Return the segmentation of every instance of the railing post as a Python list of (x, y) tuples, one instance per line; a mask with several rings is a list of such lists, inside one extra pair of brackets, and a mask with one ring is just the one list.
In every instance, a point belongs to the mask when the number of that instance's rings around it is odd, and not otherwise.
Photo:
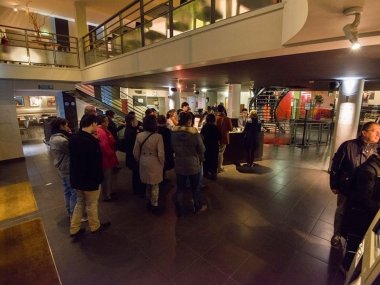
[(143, 0), (140, 0), (140, 18), (141, 26), (140, 24), (141, 34), (141, 44), (143, 48), (145, 45), (145, 37), (144, 28), (145, 24), (144, 21), (145, 23), (144, 14), (144, 5)]
[[(79, 69), (80, 65), (80, 54), (79, 47), (78, 38), (74, 38), (76, 39), (75, 44), (76, 42), (77, 59), (77, 66)], [(83, 49), (83, 57), (85, 61), (84, 65), (86, 65), (86, 57), (85, 48), (84, 48)], [(83, 47), (84, 47), (84, 43), (84, 38), (81, 38), (81, 39), (83, 42)]]
[(216, 5), (215, 0), (211, 0), (211, 24), (214, 23), (215, 23), (216, 19)]
[(30, 53), (29, 46), (29, 42), (27, 32), (27, 30), (24, 30), (25, 34), (26, 49), (27, 51), (28, 64), (30, 65), (31, 64)]
[(173, 0), (169, 0), (168, 3), (169, 1), (169, 35), (171, 39), (173, 36)]
[(121, 50), (121, 54), (125, 53), (124, 52), (123, 38), (124, 32), (124, 28), (123, 21), (121, 13), (119, 15), (119, 24), (120, 30), (119, 28), (120, 34), (120, 38)]

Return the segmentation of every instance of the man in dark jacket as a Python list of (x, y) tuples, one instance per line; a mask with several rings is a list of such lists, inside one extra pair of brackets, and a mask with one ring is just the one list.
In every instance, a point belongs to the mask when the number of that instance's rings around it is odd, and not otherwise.
[(363, 125), (360, 138), (355, 139), (344, 142), (338, 149), (333, 158), (330, 174), (330, 187), (332, 192), (337, 195), (337, 207), (334, 220), (334, 234), (331, 240), (332, 246), (336, 247), (341, 246), (342, 222), (347, 206), (347, 198), (350, 194), (354, 185), (354, 178), (357, 168), (362, 164), (373, 154), (377, 152), (377, 146), (380, 136), (380, 126), (374, 122), (369, 122)]
[(84, 232), (84, 229), (81, 229), (81, 219), (86, 206), (89, 225), (91, 232), (96, 233), (104, 230), (110, 226), (110, 222), (101, 224), (98, 217), (98, 201), (100, 192), (99, 185), (103, 181), (102, 156), (98, 140), (92, 134), (96, 134), (97, 124), (97, 117), (94, 115), (84, 115), (80, 122), (80, 129), (77, 134), (71, 136), (69, 141), (70, 161), (70, 178), (71, 186), (76, 189), (77, 197), (77, 201), (71, 221), (70, 234), (73, 238)]
[[(344, 224), (348, 231), (353, 237), (347, 240), (346, 252), (342, 264), (344, 270), (348, 270), (358, 248), (360, 243), (364, 237), (372, 221), (375, 217), (380, 208), (380, 158), (379, 154), (374, 154), (364, 163), (358, 167), (356, 176), (355, 187), (353, 187), (352, 192), (348, 200), (346, 213), (344, 219)], [(376, 150), (379, 152), (380, 149)]]
[(124, 125), (123, 123), (118, 126), (116, 124), (113, 120), (115, 115), (115, 112), (111, 110), (107, 110), (105, 113), (109, 120), (108, 129), (110, 131), (116, 142), (118, 141), (118, 132), (125, 127), (125, 123)]

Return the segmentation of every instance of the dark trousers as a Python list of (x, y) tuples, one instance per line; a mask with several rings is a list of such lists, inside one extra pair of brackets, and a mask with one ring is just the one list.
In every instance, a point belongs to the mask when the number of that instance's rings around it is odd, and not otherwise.
[(139, 171), (138, 167), (137, 169), (132, 170), (132, 183), (133, 193), (142, 197), (145, 197), (145, 192), (146, 186), (145, 184), (141, 182)]
[(211, 152), (212, 151), (207, 151), (207, 149), (206, 148), (205, 156), (205, 160), (203, 163), (203, 170), (204, 174), (209, 174), (207, 173), (215, 174), (217, 173), (218, 163), (218, 150), (216, 147), (215, 151)]
[(255, 147), (250, 147), (245, 149), (246, 155), (246, 161), (248, 165), (252, 165), (254, 161), (255, 149)]

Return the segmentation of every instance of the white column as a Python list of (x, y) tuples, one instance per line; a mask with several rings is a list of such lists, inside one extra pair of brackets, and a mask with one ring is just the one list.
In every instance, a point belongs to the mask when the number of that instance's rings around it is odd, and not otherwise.
[(0, 137), (0, 161), (24, 157), (22, 145), (21, 136), (19, 128), (19, 124), (17, 118), (16, 106), (14, 98), (14, 86), (12, 80), (0, 80), (0, 134), (2, 134)]
[(240, 114), (240, 108), (241, 84), (229, 84), (228, 100), (228, 104), (227, 113), (230, 118), (238, 118)]
[(331, 149), (332, 150), (331, 157), (332, 158), (339, 146), (345, 141), (356, 138), (358, 130), (362, 100), (362, 96), (364, 85), (364, 79), (347, 79), (342, 82), (340, 88), (338, 102), (336, 109), (337, 113), (335, 122), (334, 133), (332, 138), (332, 142)]
[(84, 49), (83, 44), (82, 37), (88, 33), (87, 19), (86, 16), (86, 9), (85, 2), (79, 1), (74, 2), (75, 8), (75, 13), (76, 11), (75, 18), (76, 25), (78, 40), (78, 45), (79, 51), (78, 49), (80, 60), (80, 66), (82, 69), (85, 65), (84, 64)]

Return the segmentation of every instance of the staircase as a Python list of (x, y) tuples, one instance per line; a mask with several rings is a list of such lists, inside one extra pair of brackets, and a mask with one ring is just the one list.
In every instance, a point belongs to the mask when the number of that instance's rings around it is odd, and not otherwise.
[(90, 85), (76, 84), (76, 91), (75, 95), (77, 98), (94, 106), (101, 110), (113, 110), (117, 116), (124, 118), (127, 113), (131, 111), (134, 111), (138, 120), (142, 121), (143, 117), (144, 117), (147, 106), (140, 103), (131, 96), (121, 91), (119, 87), (111, 86), (94, 86)]
[(261, 122), (264, 129), (268, 132), (281, 133), (285, 133), (286, 129), (277, 119), (277, 108), (282, 99), (288, 93), (289, 89), (284, 87), (276, 87), (262, 88), (255, 88), (250, 90), (253, 94), (250, 100), (249, 105), (249, 110), (253, 109), (257, 110), (258, 117)]

